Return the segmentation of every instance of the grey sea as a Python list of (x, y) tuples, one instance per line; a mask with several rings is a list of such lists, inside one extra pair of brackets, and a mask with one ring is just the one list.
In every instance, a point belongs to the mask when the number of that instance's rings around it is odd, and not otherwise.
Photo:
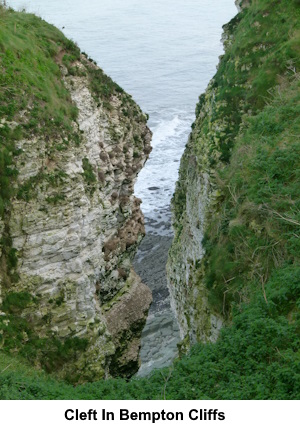
[(222, 26), (238, 13), (233, 0), (47, 0), (8, 0), (8, 4), (15, 9), (24, 9), (35, 13), (56, 26), (72, 39), (114, 80), (128, 92), (149, 116), (149, 126), (153, 132), (153, 150), (147, 163), (139, 175), (135, 188), (135, 194), (143, 200), (142, 207), (145, 217), (147, 234), (138, 252), (135, 263), (136, 270), (147, 284), (152, 288), (154, 300), (143, 335), (141, 353), (142, 364), (139, 374), (144, 375), (156, 367), (161, 367), (170, 363), (177, 353), (176, 345), (180, 338), (176, 321), (170, 308), (164, 268), (172, 236), (170, 224), (170, 202), (177, 178), (180, 159), (186, 143), (194, 117), (194, 112), (198, 97), (204, 90), (215, 72), (219, 56), (222, 52)]

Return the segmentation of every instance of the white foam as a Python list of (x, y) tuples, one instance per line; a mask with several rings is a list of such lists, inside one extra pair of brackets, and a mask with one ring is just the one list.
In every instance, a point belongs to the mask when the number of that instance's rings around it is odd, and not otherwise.
[(193, 113), (187, 112), (164, 111), (163, 115), (157, 123), (152, 126), (153, 134), (152, 144), (153, 149), (149, 159), (139, 175), (135, 188), (135, 194), (142, 199), (142, 209), (144, 213), (148, 218), (157, 219), (158, 213), (164, 213), (169, 210), (171, 198), (174, 192), (175, 184), (178, 176), (178, 172), (180, 161), (188, 136), (193, 118)]
[(176, 129), (180, 126), (181, 122), (178, 115), (175, 115), (172, 119), (162, 120), (153, 131), (152, 147), (154, 148), (162, 142), (166, 141), (167, 138), (174, 137), (176, 134)]

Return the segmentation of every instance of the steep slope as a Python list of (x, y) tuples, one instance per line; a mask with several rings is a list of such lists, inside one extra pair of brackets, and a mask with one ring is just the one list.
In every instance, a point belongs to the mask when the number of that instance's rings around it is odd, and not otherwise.
[[(182, 347), (182, 351), (197, 339), (216, 342), (198, 342), (168, 368), (154, 372), (148, 378), (112, 379), (74, 386), (61, 382), (16, 362), (10, 360), (10, 356), (0, 353), (0, 399), (164, 399), (300, 399), (300, 341), (299, 190), (300, 175), (299, 162), (299, 99), (299, 1), (286, 1), (256, 0), (242, 3), (250, 7), (241, 12), (232, 22), (225, 26), (226, 54), (221, 59), (218, 72), (197, 106), (197, 117), (181, 165), (180, 176), (173, 202), (176, 237), (170, 254), (169, 271), (174, 301), (185, 338)], [(268, 47), (263, 47), (268, 35)]]
[(151, 151), (151, 134), (146, 125), (146, 117), (128, 95), (108, 77), (70, 41), (56, 29), (34, 16), (0, 8), (0, 49), (0, 136), (1, 142), (0, 163), (1, 261), (0, 284), (0, 333), (2, 349), (11, 353), (18, 352), (32, 362), (73, 381), (95, 380), (108, 375), (130, 375), (138, 370), (139, 339), (151, 301), (151, 293), (132, 269), (131, 263), (138, 244), (144, 233), (143, 217), (139, 207), (141, 202), (133, 196), (134, 181)]
[(205, 94), (201, 95), (196, 110), (196, 119), (181, 163), (179, 179), (173, 201), (175, 239), (170, 251), (168, 265), (168, 276), (173, 306), (178, 318), (184, 343), (188, 345), (197, 341), (215, 341), (222, 326), (231, 321), (233, 306), (250, 301), (253, 293), (259, 290), (265, 296), (265, 285), (274, 271), (287, 266), (293, 272), (299, 263), (299, 193), (296, 185), (299, 180), (299, 86), (299, 1), (286, 1), (261, 0), (238, 2), (241, 11), (230, 23), (224, 26), (224, 39), (225, 53), (220, 62), (217, 73), (211, 81)]

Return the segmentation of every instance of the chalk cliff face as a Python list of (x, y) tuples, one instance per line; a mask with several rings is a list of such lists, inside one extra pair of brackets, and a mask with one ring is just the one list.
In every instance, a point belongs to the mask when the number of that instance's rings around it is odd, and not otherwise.
[[(263, 110), (269, 97), (273, 97), (274, 88), (289, 86), (289, 68), (296, 74), (296, 53), (286, 48), (288, 42), (294, 48), (297, 43), (297, 24), (286, 17), (295, 10), (295, 5), (278, 2), (253, 2), (245, 0), (236, 2), (239, 12), (224, 28), (223, 39), (225, 54), (221, 57), (217, 72), (209, 84), (205, 93), (200, 96), (196, 111), (196, 118), (181, 162), (178, 181), (172, 203), (173, 211), (173, 224), (175, 237), (169, 253), (167, 270), (171, 301), (181, 329), (181, 335), (186, 346), (197, 341), (215, 341), (222, 326), (231, 319), (231, 303), (239, 304), (249, 299), (251, 282), (266, 282), (272, 267), (280, 263), (270, 255), (268, 262), (265, 255), (258, 256), (259, 250), (272, 246), (272, 234), (262, 209), (264, 202), (254, 210), (255, 205), (248, 196), (237, 192), (238, 184), (232, 185), (232, 179), (237, 169), (229, 164), (236, 145), (248, 126), (247, 120)], [(279, 16), (286, 27), (286, 36), (275, 31)], [(242, 155), (252, 143), (246, 141), (240, 149)], [(234, 163), (238, 164), (239, 157), (235, 154)], [(282, 249), (282, 256), (287, 251)]]
[[(208, 293), (204, 279), (205, 267), (203, 263), (203, 257), (205, 253), (202, 243), (204, 238), (204, 233), (209, 222), (210, 216), (214, 209), (214, 200), (218, 195), (213, 183), (209, 166), (209, 156), (210, 142), (216, 130), (221, 132), (225, 124), (213, 124), (211, 121), (214, 98), (214, 92), (211, 85), (207, 90), (200, 114), (196, 122), (196, 126), (190, 136), (181, 162), (178, 182), (173, 200), (173, 224), (175, 235), (173, 243), (170, 249), (167, 270), (168, 283), (171, 299), (171, 305), (175, 312), (180, 328), (182, 338), (189, 344), (198, 341), (215, 341), (224, 321), (221, 314), (215, 312), (208, 303)], [(204, 121), (208, 123), (210, 130), (208, 134), (200, 133)]]
[[(224, 316), (209, 304), (209, 292), (206, 286), (206, 277), (205, 251), (203, 242), (212, 217), (217, 211), (217, 205), (220, 194), (215, 179), (216, 171), (222, 168), (221, 151), (220, 146), (229, 147), (232, 141), (231, 134), (227, 132), (233, 128), (233, 123), (228, 115), (223, 115), (222, 108), (227, 107), (228, 103), (219, 96), (219, 90), (216, 77), (211, 80), (205, 93), (199, 97), (199, 102), (196, 108), (196, 118), (183, 155), (181, 160), (179, 176), (172, 202), (173, 216), (174, 240), (169, 252), (167, 267), (167, 276), (171, 299), (171, 305), (177, 317), (183, 342), (183, 350), (191, 344), (197, 342), (215, 342), (224, 323)], [(233, 41), (233, 32), (230, 24), (228, 29), (225, 25), (222, 38), (225, 49), (229, 51)], [(237, 0), (236, 4), (240, 12), (242, 6), (242, 2)]]
[[(11, 200), (9, 210), (0, 225), (0, 235), (6, 228), (11, 242), (10, 247), (17, 259), (17, 266), (7, 274), (7, 258), (3, 258), (2, 265), (0, 295), (4, 304), (1, 315), (11, 324), (7, 303), (14, 293), (20, 299), (26, 294), (26, 303), (12, 311), (28, 324), (21, 334), (20, 344), (30, 346), (31, 337), (57, 342), (62, 345), (72, 344), (73, 356), (55, 366), (50, 361), (48, 351), (45, 356), (37, 354), (36, 360), (63, 377), (78, 381), (93, 380), (110, 375), (130, 376), (138, 370), (140, 336), (151, 301), (151, 293), (132, 269), (132, 262), (137, 246), (144, 234), (143, 216), (140, 210), (140, 201), (133, 194), (134, 183), (151, 150), (151, 134), (146, 124), (146, 117), (130, 97), (119, 88), (108, 96), (103, 97), (93, 90), (93, 80), (99, 71), (95, 64), (82, 55), (67, 68), (61, 60), (65, 52), (57, 53), (56, 60), (60, 66), (62, 79), (78, 112), (68, 136), (63, 132), (50, 138), (40, 133), (16, 141), (17, 156), (13, 159), (18, 175), (14, 185), (16, 197)], [(2, 125), (8, 128), (15, 128), (19, 123), (10, 123), (3, 118)], [(29, 105), (23, 114), (24, 119), (31, 110)], [(73, 345), (75, 338), (78, 345)]]

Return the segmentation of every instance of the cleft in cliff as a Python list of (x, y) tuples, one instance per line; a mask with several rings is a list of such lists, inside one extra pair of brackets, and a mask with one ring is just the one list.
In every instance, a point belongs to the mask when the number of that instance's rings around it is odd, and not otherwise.
[(117, 85), (90, 59), (56, 29), (35, 16), (1, 8), (0, 113), (0, 179), (1, 183), (0, 200), (0, 255), (1, 261), (0, 284), (0, 345), (5, 352), (22, 354), (32, 362), (73, 382), (99, 379), (111, 375), (130, 376), (138, 370), (140, 336), (151, 301), (151, 293), (132, 269), (131, 263), (144, 232), (143, 216), (140, 210), (140, 201), (133, 194), (134, 183), (151, 150), (151, 134), (146, 124), (146, 117), (128, 94)]

